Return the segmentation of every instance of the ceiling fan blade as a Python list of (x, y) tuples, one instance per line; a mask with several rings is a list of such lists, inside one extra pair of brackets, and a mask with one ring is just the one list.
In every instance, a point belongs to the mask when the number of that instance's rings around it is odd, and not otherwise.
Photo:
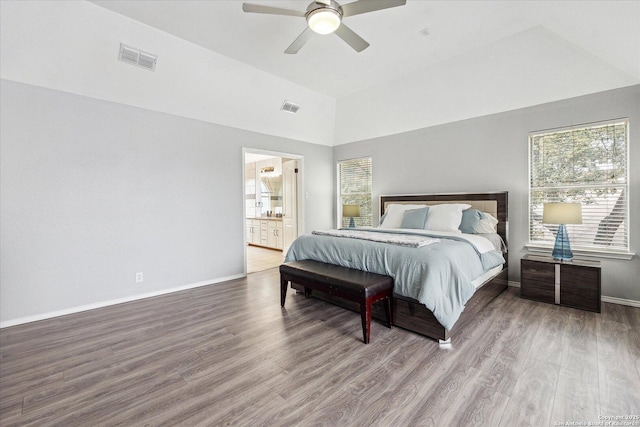
[(370, 44), (363, 39), (343, 23), (342, 23), (335, 32), (338, 36), (358, 52), (360, 52), (368, 47)]
[(301, 11), (274, 7), (247, 3), (243, 3), (242, 8), (244, 12), (257, 13), (269, 14), (282, 15), (304, 17), (306, 13), (305, 11)]
[(313, 32), (308, 26), (294, 41), (285, 51), (285, 53), (290, 54), (296, 54), (304, 45), (311, 37), (313, 34)]
[(393, 7), (402, 6), (406, 4), (406, 0), (361, 0), (342, 5), (343, 17), (346, 17)]

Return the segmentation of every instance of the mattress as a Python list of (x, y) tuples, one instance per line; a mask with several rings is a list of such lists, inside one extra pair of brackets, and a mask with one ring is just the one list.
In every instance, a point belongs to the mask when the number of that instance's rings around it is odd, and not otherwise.
[(484, 283), (498, 274), (503, 270), (503, 265), (499, 265), (491, 269), (479, 276), (471, 282), (474, 288), (477, 289)]

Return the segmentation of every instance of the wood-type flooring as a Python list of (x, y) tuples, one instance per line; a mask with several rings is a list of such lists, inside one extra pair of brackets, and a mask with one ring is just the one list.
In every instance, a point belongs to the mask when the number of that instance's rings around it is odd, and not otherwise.
[[(372, 322), (371, 344), (363, 344), (359, 314), (290, 292), (284, 310), (279, 305), (279, 275), (275, 268), (240, 279), (167, 295), (8, 328), (0, 330), (0, 424), (4, 426), (207, 426), (228, 425), (251, 426), (552, 426), (603, 421), (603, 417), (640, 416), (640, 308), (603, 303), (601, 315), (522, 299), (514, 287), (503, 293), (485, 309), (475, 322), (457, 333), (450, 348), (442, 347), (435, 341), (398, 328), (389, 329), (379, 322)], [(640, 427), (640, 418), (628, 420)]]

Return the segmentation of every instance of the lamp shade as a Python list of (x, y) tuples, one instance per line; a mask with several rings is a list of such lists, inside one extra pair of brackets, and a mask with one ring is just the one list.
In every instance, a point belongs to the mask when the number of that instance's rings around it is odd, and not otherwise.
[(360, 215), (360, 206), (358, 205), (343, 205), (342, 210), (343, 217), (359, 217)]
[(542, 222), (546, 224), (582, 224), (582, 211), (580, 203), (545, 203), (543, 207), (543, 218)]

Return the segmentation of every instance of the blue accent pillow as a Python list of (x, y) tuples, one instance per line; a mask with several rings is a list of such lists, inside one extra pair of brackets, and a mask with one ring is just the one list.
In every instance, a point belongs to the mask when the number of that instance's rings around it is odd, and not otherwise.
[(401, 224), (401, 228), (414, 229), (424, 229), (426, 224), (427, 214), (428, 216), (429, 207), (423, 207), (425, 208), (413, 209), (405, 211)]
[(482, 212), (476, 209), (471, 208), (463, 211), (462, 214), (462, 219), (459, 228), (463, 233), (471, 234), (475, 233), (475, 231), (480, 221), (483, 217)]

